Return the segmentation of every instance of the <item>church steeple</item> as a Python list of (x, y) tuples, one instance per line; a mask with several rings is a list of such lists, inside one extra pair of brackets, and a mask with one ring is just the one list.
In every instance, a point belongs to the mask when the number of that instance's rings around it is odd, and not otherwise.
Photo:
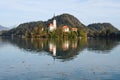
[(54, 22), (50, 23), (49, 28), (50, 31), (56, 30), (57, 24), (57, 22), (55, 18), (55, 13), (54, 13), (53, 17), (53, 21)]
[(54, 12), (53, 18), (55, 19), (55, 14)]
[(56, 24), (55, 13), (54, 12), (54, 17), (53, 24), (55, 30), (56, 28)]

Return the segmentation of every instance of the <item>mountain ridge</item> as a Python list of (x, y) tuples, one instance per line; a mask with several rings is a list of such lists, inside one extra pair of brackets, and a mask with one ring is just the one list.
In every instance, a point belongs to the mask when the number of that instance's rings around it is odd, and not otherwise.
[[(85, 25), (79, 21), (76, 17), (70, 14), (66, 13), (56, 16), (55, 17), (56, 20), (57, 22), (58, 27), (66, 25), (70, 27), (77, 27), (77, 28), (81, 27), (85, 27)], [(52, 23), (52, 20), (55, 18), (53, 17), (54, 18), (48, 19), (47, 23), (48, 25), (51, 21)]]
[(96, 29), (94, 30), (98, 31), (106, 29), (110, 29), (110, 28), (114, 30), (112, 31), (120, 31), (118, 29), (114, 27), (111, 23), (91, 23), (93, 24), (89, 24), (87, 27), (90, 29)]
[(87, 26), (89, 30), (89, 34), (87, 35), (91, 36), (95, 36), (93, 37), (98, 36), (105, 36), (103, 37), (109, 36), (113, 36), (114, 33), (115, 35), (115, 33), (120, 31), (110, 23), (92, 23), (94, 24), (90, 24)]
[(5, 30), (7, 30), (10, 29), (1, 25), (0, 26), (0, 31)]
[[(76, 34), (80, 34), (81, 36), (81, 32), (83, 33), (87, 33), (88, 37), (98, 36), (104, 33), (104, 36), (108, 35), (108, 33), (110, 34), (120, 31), (111, 24), (109, 23), (96, 23), (90, 24), (87, 26), (86, 26), (77, 19), (77, 18), (70, 14), (64, 13), (65, 14), (58, 15), (49, 19), (46, 21), (39, 21), (24, 23), (20, 24), (19, 26), (8, 31), (2, 34), (5, 35), (10, 36), (14, 34), (15, 35), (23, 35), (25, 36), (26, 34), (31, 36), (32, 35), (38, 34), (41, 35), (47, 35), (45, 36), (51, 35), (48, 32), (50, 22), (51, 24), (54, 18), (55, 18), (57, 22), (57, 28), (59, 28), (59, 29), (66, 25), (67, 26), (69, 26), (69, 28), (78, 28), (78, 30)], [(41, 30), (44, 28), (44, 31)], [(58, 32), (60, 31), (58, 30), (57, 30)], [(57, 31), (56, 34), (58, 34)], [(59, 34), (60, 36), (60, 33)]]

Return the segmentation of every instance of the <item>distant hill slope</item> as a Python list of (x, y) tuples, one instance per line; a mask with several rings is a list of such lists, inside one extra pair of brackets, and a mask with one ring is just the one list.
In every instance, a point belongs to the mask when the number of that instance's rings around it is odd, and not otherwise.
[(0, 31), (4, 30), (8, 30), (8, 28), (1, 25), (0, 26)]
[(100, 32), (101, 31), (112, 30), (110, 31), (115, 32), (119, 30), (112, 25), (113, 24), (107, 23), (95, 23), (93, 24), (88, 25), (88, 28), (91, 30)]
[(98, 35), (105, 35), (114, 33), (120, 31), (111, 24), (109, 23), (93, 23), (95, 24), (91, 24), (87, 26), (89, 30), (89, 33), (87, 34), (92, 35), (90, 34), (95, 35), (97, 36)]

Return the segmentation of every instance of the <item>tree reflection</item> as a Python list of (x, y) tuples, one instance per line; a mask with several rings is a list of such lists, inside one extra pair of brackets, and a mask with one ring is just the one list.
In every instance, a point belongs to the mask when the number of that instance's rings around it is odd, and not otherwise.
[(118, 45), (119, 40), (117, 39), (102, 39), (99, 38), (95, 39), (89, 39), (88, 42), (88, 46), (87, 47), (89, 51), (95, 51), (97, 53), (109, 53), (114, 47)]
[(66, 39), (38, 39), (40, 38), (36, 39), (33, 38), (31, 39), (26, 38), (28, 39), (15, 38), (11, 39), (2, 38), (1, 40), (0, 38), (1, 43), (2, 41), (6, 41), (12, 43), (13, 45), (18, 47), (23, 50), (31, 52), (36, 54), (37, 53), (41, 54), (41, 51), (44, 51), (48, 53), (47, 55), (53, 56), (56, 59), (60, 59), (62, 61), (67, 61), (73, 59), (85, 49), (89, 50), (90, 51), (95, 51), (95, 53), (107, 53), (105, 52), (109, 53), (114, 47), (118, 45), (119, 40), (115, 39), (116, 40), (108, 39), (70, 39), (72, 40)]

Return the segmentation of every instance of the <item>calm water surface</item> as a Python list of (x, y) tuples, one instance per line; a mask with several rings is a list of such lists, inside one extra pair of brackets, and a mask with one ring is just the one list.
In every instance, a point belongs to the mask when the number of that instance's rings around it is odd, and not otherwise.
[(120, 80), (120, 40), (98, 39), (92, 39), (84, 40), (86, 39), (66, 40), (68, 39), (62, 40), (56, 40), (48, 39), (50, 40), (42, 39), (5, 39), (0, 38), (0, 80)]

